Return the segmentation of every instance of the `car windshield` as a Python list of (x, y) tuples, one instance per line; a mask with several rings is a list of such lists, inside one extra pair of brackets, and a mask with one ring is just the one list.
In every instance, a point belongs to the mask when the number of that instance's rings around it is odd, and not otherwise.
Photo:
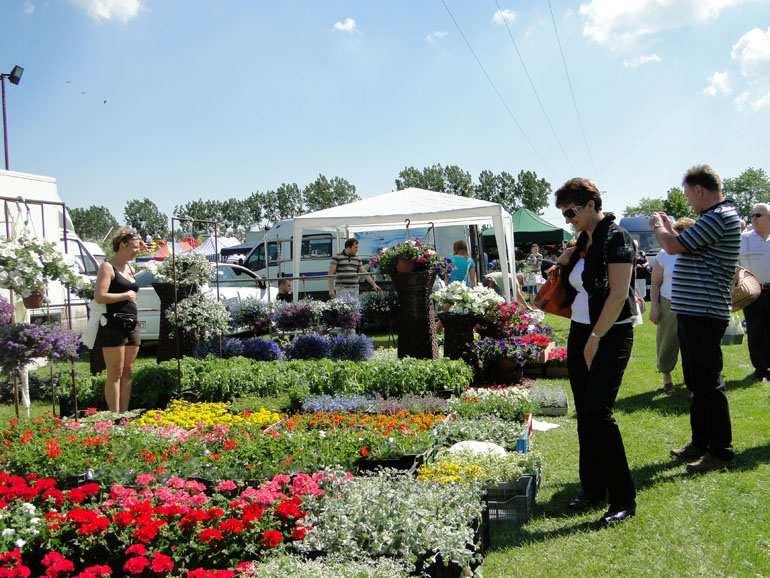
[(631, 231), (629, 235), (638, 242), (640, 250), (646, 253), (656, 253), (660, 250), (660, 246), (653, 232), (648, 232), (644, 231), (640, 232), (635, 232)]
[[(217, 268), (217, 275), (220, 287), (255, 287), (255, 278), (251, 275), (249, 271), (245, 269), (227, 266), (221, 266)], [(215, 286), (217, 281), (213, 275), (210, 281), (210, 286)]]

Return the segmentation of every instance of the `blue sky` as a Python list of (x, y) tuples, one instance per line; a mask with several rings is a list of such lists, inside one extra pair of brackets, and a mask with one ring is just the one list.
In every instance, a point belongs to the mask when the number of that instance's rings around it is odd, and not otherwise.
[[(388, 191), (402, 166), (455, 163), (472, 172), (532, 169), (556, 186), (573, 175), (592, 177), (607, 194), (605, 204), (616, 211), (643, 196), (661, 196), (690, 165), (708, 161), (725, 176), (735, 176), (748, 166), (770, 167), (770, 0), (551, 0), (592, 159), (591, 163), (571, 100), (547, 1), (444, 0), (526, 136), (518, 129), (479, 68), (441, 0), (283, 0), (0, 0), (0, 71), (19, 64), (26, 68), (22, 85), (9, 87), (11, 169), (57, 177), (61, 195), (70, 206), (107, 205), (119, 219), (127, 199), (149, 196), (165, 211), (194, 198), (224, 198), (272, 188), (285, 181), (304, 185), (320, 173), (348, 178), (363, 197)], [(566, 154), (562, 152), (525, 77), (504, 24), (508, 23)]]

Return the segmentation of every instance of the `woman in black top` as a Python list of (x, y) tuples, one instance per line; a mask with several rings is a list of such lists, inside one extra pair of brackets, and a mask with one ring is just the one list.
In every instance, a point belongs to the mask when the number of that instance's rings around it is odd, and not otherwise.
[(95, 287), (95, 302), (106, 305), (107, 313), (102, 317), (97, 336), (97, 342), (101, 344), (107, 371), (107, 378), (105, 384), (105, 394), (107, 405), (111, 412), (127, 412), (130, 400), (132, 365), (138, 353), (140, 342), (138, 323), (138, 313), (136, 304), (138, 288), (129, 263), (145, 246), (136, 231), (130, 228), (122, 228), (112, 240), (112, 246), (115, 253), (112, 259), (101, 264), (97, 276)]
[[(559, 261), (566, 269), (561, 277), (567, 290), (573, 297), (573, 318), (568, 339), (568, 371), (576, 409), (579, 444), (579, 470), (582, 492), (569, 503), (574, 510), (598, 507), (608, 500), (608, 510), (599, 521), (602, 526), (617, 523), (635, 515), (635, 489), (630, 473), (621, 435), (612, 413), (613, 407), (633, 345), (633, 326), (639, 314), (634, 291), (635, 250), (631, 236), (616, 224), (612, 214), (602, 212), (601, 196), (596, 186), (588, 179), (571, 179), (556, 192), (556, 205), (579, 234), (576, 246), (566, 250)], [(578, 288), (584, 290), (588, 299), (574, 299)], [(582, 275), (569, 276), (577, 265), (583, 268)]]

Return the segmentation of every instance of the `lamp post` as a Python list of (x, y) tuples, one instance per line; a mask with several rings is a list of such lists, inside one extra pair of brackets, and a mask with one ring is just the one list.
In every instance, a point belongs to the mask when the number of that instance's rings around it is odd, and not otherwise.
[(22, 77), (24, 69), (16, 64), (10, 73), (0, 73), (0, 90), (2, 94), (2, 108), (3, 132), (5, 170), (9, 170), (9, 152), (7, 126), (6, 99), (5, 84), (6, 77), (11, 83), (11, 84), (18, 85)]

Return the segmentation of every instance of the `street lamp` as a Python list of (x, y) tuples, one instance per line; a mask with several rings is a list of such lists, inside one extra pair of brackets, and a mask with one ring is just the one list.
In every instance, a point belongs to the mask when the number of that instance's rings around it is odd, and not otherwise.
[(5, 83), (6, 78), (14, 85), (19, 85), (24, 71), (22, 67), (15, 65), (10, 73), (0, 73), (0, 84), (2, 95), (3, 138), (4, 146), (5, 169), (9, 171), (9, 155), (7, 129), (6, 102)]

